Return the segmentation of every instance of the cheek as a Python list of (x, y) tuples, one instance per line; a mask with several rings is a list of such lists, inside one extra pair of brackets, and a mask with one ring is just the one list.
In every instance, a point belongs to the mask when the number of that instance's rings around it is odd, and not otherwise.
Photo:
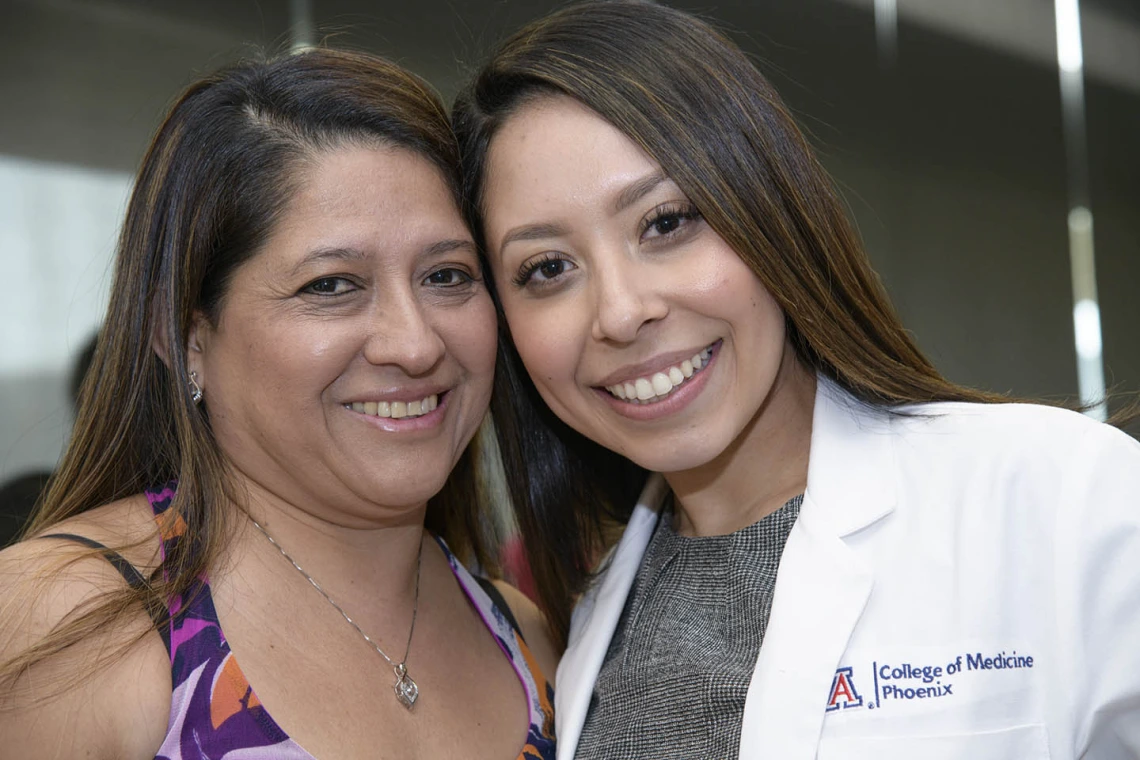
[(738, 348), (741, 370), (746, 372), (762, 391), (773, 380), (779, 371), (787, 346), (787, 333), (784, 313), (771, 295), (757, 283), (753, 288), (739, 294), (739, 302), (746, 307), (741, 309), (737, 320), (742, 327)]
[(492, 379), (497, 351), (497, 321), (494, 307), (488, 295), (468, 304), (467, 308), (456, 311), (440, 328), (446, 334), (445, 339), (450, 351), (464, 368), (473, 375), (487, 376), (486, 384), (489, 390)]
[(712, 284), (703, 294), (708, 303), (726, 305), (731, 313), (724, 314), (728, 320), (751, 331), (756, 331), (765, 343), (775, 338), (782, 347), (785, 330), (785, 321), (783, 312), (775, 299), (751, 270), (725, 244), (712, 259), (715, 264), (710, 266), (707, 281)]
[(573, 381), (580, 354), (579, 319), (571, 310), (528, 304), (526, 308), (513, 308), (503, 305), (514, 344), (528, 372), (541, 391), (544, 386), (557, 385), (565, 381)]
[(304, 400), (318, 399), (321, 392), (341, 374), (347, 357), (353, 353), (355, 344), (351, 332), (330, 324), (293, 324), (289, 330), (269, 329), (264, 325), (250, 324), (247, 328), (228, 336), (219, 359), (227, 388), (254, 398), (245, 401), (254, 405), (275, 404), (287, 397), (294, 399), (291, 404), (298, 407)]
[(786, 322), (784, 313), (773, 297), (761, 285), (756, 284), (752, 297), (752, 317), (769, 338), (777, 339), (781, 346), (786, 335)]
[(285, 391), (312, 393), (314, 386), (322, 389), (342, 374), (348, 362), (360, 349), (362, 342), (357, 331), (346, 325), (312, 324), (293, 329), (288, 335), (276, 335), (266, 339), (262, 345), (250, 349), (266, 360), (263, 369), (273, 376), (264, 377), (266, 384), (274, 385)]

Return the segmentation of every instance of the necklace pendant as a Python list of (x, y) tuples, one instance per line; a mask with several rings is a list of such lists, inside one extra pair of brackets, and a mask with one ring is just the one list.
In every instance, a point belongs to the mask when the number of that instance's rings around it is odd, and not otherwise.
[(394, 672), (396, 676), (396, 681), (394, 685), (394, 691), (397, 699), (404, 707), (410, 711), (413, 707), (418, 697), (418, 686), (414, 681), (407, 673), (406, 665), (403, 662), (394, 667)]

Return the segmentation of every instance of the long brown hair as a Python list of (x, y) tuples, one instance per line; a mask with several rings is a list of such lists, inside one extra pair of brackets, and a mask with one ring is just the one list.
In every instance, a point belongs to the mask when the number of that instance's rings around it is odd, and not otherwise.
[[(837, 192), (776, 92), (745, 54), (728, 38), (692, 14), (640, 0), (614, 0), (573, 5), (526, 26), (504, 42), (457, 100), (452, 116), (463, 153), (466, 211), (481, 240), (480, 214), (488, 148), (499, 127), (526, 102), (549, 95), (566, 95), (587, 106), (621, 131), (661, 165), (714, 229), (745, 261), (786, 314), (788, 334), (802, 365), (828, 378), (865, 403), (883, 408), (939, 400), (994, 402), (1003, 398), (955, 385), (942, 377), (903, 328), (866, 256)], [(527, 376), (504, 325), (501, 334), (501, 359), (493, 409), (513, 500), (544, 607), (558, 634), (567, 631), (571, 599), (584, 588), (606, 519), (627, 520), (644, 473), (624, 459), (581, 438), (553, 419)]]
[[(205, 406), (195, 406), (187, 382), (186, 342), (196, 310), (216, 324), (231, 276), (242, 263), (257, 253), (291, 195), (297, 165), (318, 152), (348, 144), (395, 146), (416, 152), (434, 164), (460, 203), (458, 150), (442, 101), (424, 81), (389, 61), (361, 53), (316, 49), (299, 55), (238, 64), (192, 85), (173, 105), (144, 156), (123, 224), (109, 306), (91, 367), (81, 389), (75, 429), (57, 472), (25, 535), (38, 535), (66, 518), (175, 479), (179, 482), (169, 518), (185, 521), (186, 536), (151, 575), (147, 587), (110, 592), (67, 619), (40, 642), (0, 667), (0, 692), (33, 665), (140, 608), (161, 608), (170, 597), (187, 592), (202, 572), (212, 569), (232, 530), (230, 504), (240, 503), (211, 429)], [(429, 502), (426, 523), (462, 555), (493, 567), (485, 532), (474, 452), (468, 448), (440, 494)], [(153, 350), (155, 341), (165, 346), (165, 362)]]

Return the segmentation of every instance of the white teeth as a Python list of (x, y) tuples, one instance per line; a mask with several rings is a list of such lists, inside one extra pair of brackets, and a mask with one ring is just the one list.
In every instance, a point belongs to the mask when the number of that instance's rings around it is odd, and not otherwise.
[(633, 381), (607, 386), (606, 390), (619, 399), (639, 404), (654, 401), (668, 395), (681, 384), (698, 372), (707, 364), (712, 352), (710, 348), (706, 348), (679, 364), (656, 373), (649, 377), (639, 378)]
[(673, 384), (668, 375), (658, 372), (652, 376), (651, 381), (654, 392), (654, 395), (666, 395), (672, 390)]
[(374, 402), (354, 402), (344, 405), (353, 411), (370, 416), (374, 416), (397, 419), (421, 416), (430, 412), (437, 408), (439, 402), (438, 395), (433, 394), (420, 400), (408, 402), (390, 402), (386, 401)]

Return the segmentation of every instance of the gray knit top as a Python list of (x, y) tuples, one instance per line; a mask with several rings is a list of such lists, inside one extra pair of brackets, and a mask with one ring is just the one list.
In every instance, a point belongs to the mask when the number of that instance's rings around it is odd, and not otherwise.
[(596, 682), (576, 755), (579, 760), (608, 758), (699, 759), (737, 758), (745, 699), (769, 617), (780, 556), (802, 504), (802, 494), (758, 522), (728, 536), (684, 537), (674, 531), (672, 510), (662, 510)]

